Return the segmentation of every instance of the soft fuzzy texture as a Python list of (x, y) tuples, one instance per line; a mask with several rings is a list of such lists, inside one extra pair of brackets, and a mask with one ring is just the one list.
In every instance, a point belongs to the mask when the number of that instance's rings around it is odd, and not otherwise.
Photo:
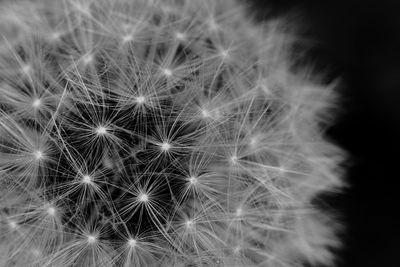
[(341, 245), (336, 236), (337, 224), (328, 213), (314, 206), (313, 201), (322, 193), (339, 189), (343, 184), (338, 167), (344, 155), (339, 148), (325, 139), (322, 129), (330, 123), (336, 99), (335, 85), (318, 83), (314, 72), (293, 67), (296, 60), (291, 48), (297, 38), (278, 20), (257, 24), (250, 20), (242, 4), (227, 0), (86, 0), (38, 1), (3, 1), (0, 7), (0, 266), (81, 267), (140, 266), (253, 266), (284, 267), (335, 263), (332, 249)]

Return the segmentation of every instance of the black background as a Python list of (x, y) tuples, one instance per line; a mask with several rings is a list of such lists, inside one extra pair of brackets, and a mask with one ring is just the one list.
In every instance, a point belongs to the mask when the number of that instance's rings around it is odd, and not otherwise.
[(301, 1), (269, 0), (251, 0), (261, 19), (288, 13), (299, 14), (308, 34), (318, 42), (312, 56), (320, 67), (334, 76), (341, 76), (344, 85), (339, 89), (342, 99), (341, 108), (343, 112), (329, 131), (329, 136), (349, 152), (347, 179), (352, 187), (328, 202), (343, 215), (342, 222), (348, 229), (343, 237), (345, 247), (340, 253), (342, 260), (336, 265), (342, 267), (400, 267), (400, 235), (399, 204), (400, 187), (398, 182), (400, 169), (400, 1), (390, 0), (373, 1), (329, 0)]

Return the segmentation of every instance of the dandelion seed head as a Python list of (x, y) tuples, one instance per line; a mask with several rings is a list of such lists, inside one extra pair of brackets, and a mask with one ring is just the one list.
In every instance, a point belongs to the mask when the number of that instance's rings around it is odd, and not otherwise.
[(232, 164), (236, 164), (238, 160), (238, 158), (235, 154), (234, 156), (232, 156), (231, 155), (230, 160)]
[(38, 160), (42, 159), (43, 157), (43, 152), (39, 150), (35, 151), (33, 154), (35, 159)]
[(55, 31), (56, 32), (52, 32), (50, 35), (50, 39), (51, 41), (55, 41), (59, 39), (61, 36), (62, 35), (61, 32)]
[(171, 144), (165, 141), (166, 142), (161, 143), (160, 146), (161, 150), (165, 152), (169, 151), (171, 148), (172, 147)]
[(235, 215), (238, 217), (242, 216), (243, 212), (243, 209), (240, 207), (236, 209), (236, 211)]
[(31, 65), (27, 64), (26, 64), (22, 66), (21, 69), (21, 70), (24, 74), (29, 75), (31, 73), (32, 69)]
[(163, 68), (165, 69), (162, 69), (162, 73), (167, 77), (173, 76), (172, 75), (173, 73), (171, 69), (167, 68)]
[(176, 33), (175, 34), (175, 38), (178, 40), (182, 41), (186, 39), (186, 35), (184, 33), (178, 32)]
[(18, 225), (15, 221), (11, 220), (9, 220), (8, 223), (9, 227), (13, 230), (15, 230), (16, 229)]
[(185, 221), (185, 224), (187, 228), (192, 228), (194, 224), (195, 223), (191, 220), (189, 219)]
[(142, 104), (145, 103), (146, 99), (144, 96), (139, 96), (135, 98), (135, 102), (138, 104)]
[(56, 209), (53, 207), (51, 206), (47, 208), (47, 214), (53, 217), (56, 215)]
[(198, 180), (195, 176), (190, 176), (188, 180), (191, 185), (193, 185), (197, 184)]
[[(38, 248), (43, 253), (34, 261), (53, 266), (91, 265), (158, 266), (161, 258), (166, 266), (218, 265), (259, 266), (265, 264), (284, 266), (303, 266), (302, 261), (332, 263), (329, 247), (335, 235), (334, 227), (314, 215), (313, 198), (324, 190), (331, 191), (342, 184), (337, 170), (342, 156), (334, 144), (328, 144), (320, 128), (330, 116), (320, 116), (332, 110), (331, 99), (337, 99), (333, 91), (326, 92), (324, 84), (314, 84), (313, 72), (297, 70), (291, 46), (297, 51), (297, 36), (292, 36), (289, 25), (266, 21), (261, 25), (250, 19), (245, 7), (237, 1), (223, 0), (158, 1), (136, 0), (66, 0), (44, 4), (40, 1), (21, 1), (21, 5), (0, 5), (1, 20), (19, 28), (9, 43), (0, 43), (0, 167), (4, 188), (0, 188), (0, 214), (6, 214), (5, 227), (19, 238), (16, 242), (5, 236), (0, 244), (12, 258), (5, 260), (17, 266), (33, 265), (25, 260)], [(21, 251), (30, 255), (20, 258)]]
[(86, 65), (91, 64), (89, 63), (93, 62), (94, 58), (92, 54), (87, 54), (83, 56), (82, 59), (81, 58), (83, 64)]
[(34, 99), (34, 101), (32, 102), (32, 106), (35, 108), (39, 108), (41, 106), (42, 102), (40, 98), (38, 98)]
[(224, 59), (229, 57), (229, 51), (227, 50), (222, 50), (220, 53), (221, 57), (224, 58)]
[(258, 137), (256, 136), (252, 136), (254, 137), (251, 137), (249, 141), (249, 145), (253, 148), (257, 147), (258, 143)]
[(201, 113), (203, 118), (209, 118), (211, 115), (209, 111), (205, 109), (202, 109)]
[(137, 244), (137, 241), (135, 239), (131, 238), (128, 240), (128, 246), (131, 248), (135, 248)]
[(82, 178), (82, 183), (86, 184), (90, 184), (94, 181), (92, 181), (92, 177), (89, 175), (84, 175)]
[(140, 193), (142, 194), (139, 194), (138, 199), (140, 202), (145, 203), (149, 201), (149, 197), (148, 194), (144, 193)]
[(108, 130), (106, 127), (102, 126), (98, 126), (95, 130), (96, 134), (100, 136), (103, 135), (107, 134), (107, 130)]
[(128, 34), (122, 37), (122, 43), (126, 43), (132, 41), (134, 38), (132, 34)]
[(97, 242), (97, 237), (94, 235), (87, 235), (87, 240), (88, 244), (93, 244)]

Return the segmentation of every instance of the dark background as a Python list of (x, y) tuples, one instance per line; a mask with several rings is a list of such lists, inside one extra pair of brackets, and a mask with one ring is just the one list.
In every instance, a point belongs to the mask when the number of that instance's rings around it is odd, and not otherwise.
[(300, 16), (300, 21), (304, 23), (306, 34), (315, 39), (317, 43), (310, 56), (324, 71), (328, 70), (330, 75), (342, 77), (343, 85), (339, 90), (342, 99), (341, 108), (343, 112), (327, 134), (352, 155), (346, 162), (348, 166), (347, 178), (351, 187), (340, 195), (329, 200), (329, 204), (343, 216), (342, 221), (347, 228), (343, 238), (345, 247), (339, 254), (343, 260), (336, 266), (343, 267), (400, 267), (400, 232), (399, 207), (400, 183), (398, 183), (400, 168), (400, 1), (388, 0), (373, 1), (329, 0), (301, 1), (273, 0), (253, 0), (254, 7), (261, 19), (266, 19), (289, 12)]

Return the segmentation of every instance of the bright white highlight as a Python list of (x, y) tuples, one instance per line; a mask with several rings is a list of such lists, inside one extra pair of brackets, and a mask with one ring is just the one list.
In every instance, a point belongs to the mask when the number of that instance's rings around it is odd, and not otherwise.
[(47, 210), (48, 215), (53, 216), (55, 216), (56, 212), (56, 209), (53, 207), (49, 207)]
[(163, 151), (166, 152), (170, 150), (171, 148), (171, 144), (170, 144), (167, 142), (163, 142), (160, 146)]
[(175, 34), (176, 39), (181, 40), (181, 41), (186, 39), (186, 35), (184, 33), (178, 32)]
[(86, 184), (91, 184), (92, 182), (92, 177), (88, 175), (84, 175), (82, 179), (82, 182)]
[(187, 228), (191, 228), (194, 224), (195, 223), (191, 220), (187, 220), (185, 223), (185, 224)]
[(128, 35), (123, 36), (122, 41), (122, 43), (126, 43), (132, 41), (133, 39), (133, 35), (132, 34), (128, 34)]
[(39, 99), (35, 99), (32, 103), (32, 105), (35, 109), (36, 108), (40, 107), (42, 103), (41, 100), (42, 99), (37, 98)]
[(26, 74), (27, 75), (29, 75), (32, 69), (33, 68), (29, 65), (25, 65), (21, 67), (22, 72)]
[(209, 118), (211, 116), (210, 112), (204, 109), (201, 111), (201, 113), (203, 118)]
[(238, 157), (236, 156), (232, 156), (230, 159), (231, 163), (236, 164), (238, 160)]
[(241, 207), (240, 207), (236, 209), (236, 216), (238, 217), (242, 215), (243, 211)]
[(107, 128), (103, 126), (100, 126), (95, 129), (97, 130), (95, 130), (97, 135), (104, 135), (106, 134), (108, 129)]
[(128, 240), (128, 246), (132, 248), (135, 248), (137, 244), (137, 241), (134, 239), (132, 238)]
[(93, 244), (97, 241), (97, 237), (93, 235), (88, 235), (87, 237), (87, 241), (89, 244)]
[(168, 77), (172, 76), (173, 73), (172, 70), (171, 70), (167, 68), (166, 68), (162, 70), (163, 74)]
[(138, 104), (143, 104), (145, 102), (146, 98), (143, 96), (139, 96), (135, 98), (135, 102)]
[(43, 158), (43, 152), (39, 150), (38, 150), (33, 153), (36, 160), (39, 160)]
[(16, 229), (17, 227), (17, 223), (14, 221), (10, 220), (8, 223), (11, 229)]
[(84, 65), (87, 65), (92, 62), (94, 58), (93, 55), (89, 54), (86, 55), (85, 54), (82, 58), (82, 61)]
[(225, 58), (229, 57), (229, 52), (226, 50), (222, 50), (220, 53), (221, 57)]
[(195, 185), (198, 181), (196, 177), (192, 176), (187, 180), (191, 183), (189, 184)]
[(149, 198), (147, 194), (143, 193), (141, 193), (138, 197), (139, 201), (142, 202), (148, 202)]

